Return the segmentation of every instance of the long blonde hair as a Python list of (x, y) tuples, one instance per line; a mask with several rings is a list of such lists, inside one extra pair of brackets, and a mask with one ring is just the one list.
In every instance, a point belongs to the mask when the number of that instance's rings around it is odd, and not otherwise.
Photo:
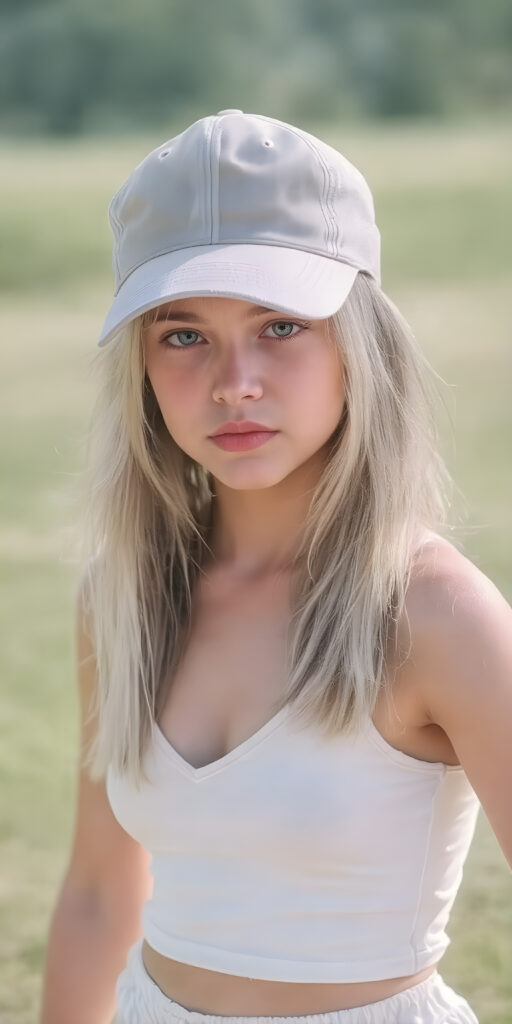
[[(385, 648), (402, 611), (420, 529), (445, 530), (453, 482), (438, 449), (438, 435), (433, 408), (435, 373), (417, 346), (412, 330), (395, 305), (370, 276), (360, 271), (342, 308), (328, 320), (328, 330), (345, 368), (346, 406), (330, 443), (326, 465), (312, 497), (294, 567), (294, 585), (288, 647), (288, 682), (276, 709), (291, 701), (302, 720), (319, 723), (328, 732), (357, 730), (372, 709), (386, 673)], [(135, 319), (93, 357), (93, 365), (99, 374), (99, 388), (91, 419), (83, 484), (83, 516), (80, 583), (96, 659), (97, 687), (92, 711), (100, 722), (86, 759), (92, 779), (103, 778), (110, 763), (116, 772), (126, 772), (136, 786), (144, 779), (143, 758), (166, 694), (166, 686), (184, 650), (189, 635), (194, 587), (207, 554), (213, 494), (211, 474), (180, 449), (167, 429), (145, 371), (141, 329), (154, 317), (154, 310)]]

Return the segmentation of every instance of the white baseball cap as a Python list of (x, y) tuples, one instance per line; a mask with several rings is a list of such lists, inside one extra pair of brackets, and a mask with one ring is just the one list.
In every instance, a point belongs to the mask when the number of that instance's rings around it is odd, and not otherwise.
[(361, 172), (338, 151), (302, 129), (270, 117), (230, 108), (198, 120), (181, 133), (152, 151), (133, 171), (109, 204), (109, 218), (114, 237), (113, 266), (115, 277), (114, 297), (97, 344), (104, 347), (124, 325), (146, 310), (175, 299), (191, 296), (221, 296), (251, 301), (288, 314), (315, 319), (328, 318), (342, 306), (359, 271), (367, 272), (380, 284), (380, 234), (376, 225), (372, 194)]

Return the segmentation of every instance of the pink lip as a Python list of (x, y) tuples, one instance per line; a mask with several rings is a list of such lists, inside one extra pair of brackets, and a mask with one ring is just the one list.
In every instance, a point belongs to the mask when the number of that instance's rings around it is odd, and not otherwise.
[(211, 437), (228, 434), (230, 435), (243, 433), (256, 432), (271, 431), (271, 428), (268, 428), (264, 425), (248, 420), (241, 421), (228, 421), (223, 424), (212, 433)]
[(244, 432), (240, 433), (225, 433), (210, 438), (217, 446), (226, 451), (243, 451), (259, 447), (264, 444), (279, 432), (277, 431), (270, 431), (266, 430)]

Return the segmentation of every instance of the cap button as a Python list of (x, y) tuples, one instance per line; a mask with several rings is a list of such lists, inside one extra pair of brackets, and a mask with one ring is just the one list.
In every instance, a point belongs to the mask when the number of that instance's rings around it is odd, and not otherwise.
[(219, 116), (227, 114), (243, 114), (243, 111), (238, 109), (227, 109), (219, 111), (218, 111), (216, 116)]

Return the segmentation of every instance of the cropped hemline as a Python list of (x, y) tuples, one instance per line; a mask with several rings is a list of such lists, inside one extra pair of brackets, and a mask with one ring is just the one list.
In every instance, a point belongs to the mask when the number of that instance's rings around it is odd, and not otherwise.
[(201, 968), (222, 973), (261, 980), (303, 983), (356, 982), (376, 981), (412, 975), (429, 966), (437, 965), (444, 954), (450, 941), (448, 937), (434, 949), (410, 950), (406, 955), (350, 964), (346, 961), (320, 962), (281, 959), (242, 954), (180, 939), (172, 943), (168, 934), (161, 935), (156, 928), (146, 928), (144, 937), (149, 945), (157, 952), (166, 957)]

